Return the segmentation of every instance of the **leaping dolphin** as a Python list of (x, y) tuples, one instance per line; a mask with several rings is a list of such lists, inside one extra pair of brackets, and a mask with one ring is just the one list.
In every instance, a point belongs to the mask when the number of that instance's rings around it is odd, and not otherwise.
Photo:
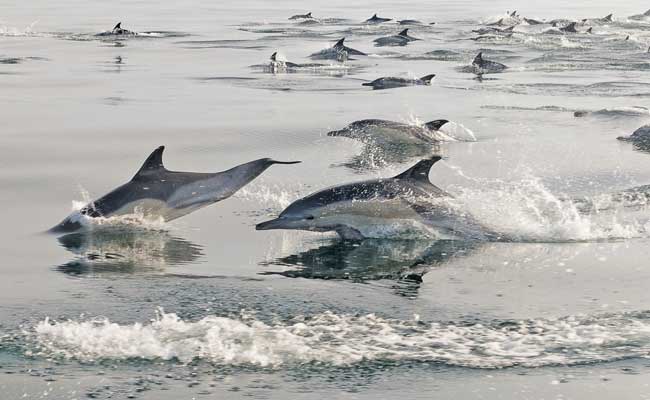
[(437, 75), (431, 74), (422, 77), (413, 79), (413, 78), (388, 77), (384, 77), (376, 79), (370, 82), (362, 83), (362, 86), (371, 86), (375, 90), (386, 89), (410, 86), (427, 85), (431, 85), (431, 80)]
[(393, 20), (390, 18), (386, 18), (378, 17), (377, 14), (374, 14), (373, 16), (365, 21), (365, 23), (376, 24), (385, 22)]
[(288, 229), (321, 232), (336, 232), (345, 240), (361, 240), (367, 238), (404, 238), (407, 234), (419, 238), (481, 240), (501, 240), (500, 236), (482, 226), (464, 211), (460, 210), (450, 202), (452, 197), (429, 181), (428, 176), (431, 166), (442, 158), (438, 156), (422, 160), (404, 172), (391, 178), (371, 180), (353, 183), (322, 190), (294, 202), (281, 212), (278, 218), (255, 225), (257, 230)]
[(265, 158), (243, 164), (222, 172), (211, 173), (180, 172), (167, 170), (163, 164), (162, 157), (164, 145), (154, 150), (131, 180), (102, 197), (86, 205), (79, 211), (72, 214), (50, 230), (52, 232), (69, 232), (78, 230), (83, 227), (81, 220), (87, 218), (108, 217), (141, 213), (146, 216), (161, 218), (166, 221), (170, 221), (227, 198), (258, 176), (273, 164), (294, 164), (300, 161), (283, 162)]
[(497, 73), (509, 68), (505, 65), (497, 62), (483, 59), (482, 52), (479, 52), (472, 62), (472, 66), (474, 70), (474, 73), (478, 74), (478, 75), (490, 73)]
[(444, 141), (452, 141), (459, 140), (439, 130), (450, 121), (443, 119), (431, 121), (421, 125), (412, 125), (388, 120), (374, 119), (366, 119), (353, 122), (343, 129), (328, 132), (326, 136), (337, 137), (345, 137), (361, 141), (366, 144), (374, 144), (378, 145), (389, 144), (411, 144), (415, 145), (430, 144), (435, 144)]

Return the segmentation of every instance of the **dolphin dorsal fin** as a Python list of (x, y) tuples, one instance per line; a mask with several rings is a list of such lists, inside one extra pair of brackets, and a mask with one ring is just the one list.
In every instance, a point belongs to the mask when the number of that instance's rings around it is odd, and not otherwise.
[(277, 56), (277, 52), (275, 52), (270, 56), (270, 60), (272, 61), (276, 61)]
[(344, 46), (344, 42), (345, 38), (343, 38), (338, 41), (337, 41), (333, 47), (340, 47)]
[(312, 12), (308, 12), (306, 15), (307, 17), (311, 17), (312, 16)]
[(409, 28), (405, 29), (399, 33), (398, 32), (398, 36), (408, 36), (408, 32)]
[(588, 33), (592, 33), (593, 27), (591, 27), (585, 32)]
[(394, 179), (411, 180), (419, 182), (430, 183), (428, 176), (431, 168), (437, 161), (441, 160), (441, 156), (433, 156), (433, 157), (419, 161), (419, 162), (407, 170), (394, 177)]
[(150, 154), (136, 174), (133, 179), (135, 179), (144, 174), (161, 170), (165, 170), (162, 159), (162, 155), (165, 147), (161, 146), (156, 149)]
[(483, 61), (482, 56), (482, 52), (479, 52), (474, 59), (472, 63), (473, 64), (479, 64)]
[(376, 13), (370, 18), (373, 19), (377, 19), (377, 14)]
[(118, 22), (113, 29), (114, 30), (121, 29), (121, 22)]
[(612, 21), (613, 14), (609, 14), (603, 18), (606, 21)]
[(623, 40), (628, 41), (630, 39), (630, 35), (627, 35), (625, 39)]
[(441, 127), (449, 122), (448, 120), (442, 119), (438, 119), (440, 120), (436, 120), (425, 123), (424, 126), (429, 129), (434, 131), (438, 131)]
[(426, 75), (420, 78), (420, 80), (428, 84), (429, 84), (432, 79), (437, 75), (433, 74), (429, 74), (431, 75)]
[(650, 16), (650, 9), (643, 14), (645, 16)]

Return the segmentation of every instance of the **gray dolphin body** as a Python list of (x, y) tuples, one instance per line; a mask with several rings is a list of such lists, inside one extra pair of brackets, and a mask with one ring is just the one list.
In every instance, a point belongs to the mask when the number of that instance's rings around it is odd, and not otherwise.
[(343, 239), (360, 240), (367, 238), (402, 238), (406, 235), (414, 235), (420, 238), (480, 240), (500, 240), (499, 236), (483, 227), (465, 212), (458, 210), (450, 201), (453, 197), (429, 182), (428, 175), (433, 164), (441, 159), (438, 155), (419, 162), (404, 172), (392, 178), (363, 181), (334, 187), (320, 191), (298, 200), (290, 205), (275, 219), (261, 223), (256, 226), (256, 230), (288, 229), (321, 232), (337, 232)]
[(341, 61), (347, 60), (350, 55), (355, 55), (366, 56), (367, 54), (358, 50), (345, 46), (344, 42), (346, 38), (343, 38), (338, 41), (330, 48), (325, 49), (310, 55), (310, 58), (315, 59), (335, 59)]
[(642, 14), (633, 15), (628, 17), (628, 19), (633, 20), (642, 20), (650, 18), (650, 8), (649, 10)]
[(417, 145), (426, 144), (434, 144), (450, 139), (438, 130), (449, 121), (442, 119), (428, 122), (421, 126), (415, 125), (411, 125), (393, 121), (377, 119), (367, 119), (353, 122), (343, 129), (329, 132), (327, 134), (328, 136), (339, 137), (345, 137), (361, 141), (366, 144), (413, 144)]
[(370, 82), (362, 83), (362, 86), (371, 86), (374, 90), (395, 88), (402, 87), (424, 85), (430, 85), (432, 80), (435, 76), (435, 74), (431, 74), (415, 79), (411, 78), (389, 77), (385, 77), (379, 78)]
[(115, 25), (115, 26), (111, 31), (103, 32), (96, 35), (97, 36), (132, 36), (137, 35), (137, 32), (132, 31), (125, 29), (121, 27), (121, 22), (120, 22)]
[(413, 41), (421, 40), (419, 39), (408, 35), (408, 28), (403, 30), (396, 35), (384, 37), (379, 38), (374, 40), (375, 46), (404, 46)]
[(506, 65), (496, 62), (488, 60), (483, 59), (481, 51), (474, 59), (472, 63), (473, 68), (475, 73), (480, 75), (490, 73), (496, 73), (501, 72), (508, 68)]
[(300, 14), (294, 15), (287, 19), (291, 20), (310, 19), (314, 19), (311, 12), (309, 12), (305, 14)]
[(650, 125), (644, 125), (636, 130), (629, 136), (622, 136), (616, 139), (623, 141), (631, 142), (637, 145), (641, 145), (650, 148)]
[(390, 21), (393, 19), (389, 18), (385, 18), (379, 17), (375, 13), (373, 16), (365, 21), (365, 23), (374, 24), (376, 24)]
[(152, 217), (161, 217), (167, 222), (229, 197), (258, 176), (273, 164), (291, 164), (299, 162), (281, 162), (266, 158), (249, 162), (222, 172), (212, 173), (203, 173), (168, 171), (162, 163), (163, 145), (153, 151), (133, 178), (127, 183), (85, 206), (78, 212), (72, 214), (49, 231), (54, 232), (68, 232), (75, 231), (83, 227), (80, 221), (81, 217), (107, 217), (140, 213)]

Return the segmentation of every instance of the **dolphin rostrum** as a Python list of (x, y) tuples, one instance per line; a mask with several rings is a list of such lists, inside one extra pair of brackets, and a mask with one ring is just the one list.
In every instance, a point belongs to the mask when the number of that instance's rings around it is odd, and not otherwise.
[(100, 198), (91, 202), (78, 211), (73, 213), (60, 223), (51, 229), (52, 232), (70, 232), (82, 228), (82, 218), (108, 217), (138, 213), (148, 217), (161, 218), (165, 221), (170, 221), (227, 198), (258, 176), (273, 164), (294, 164), (300, 161), (283, 162), (265, 158), (245, 163), (222, 172), (212, 173), (181, 172), (167, 170), (163, 164), (162, 157), (164, 145), (154, 150), (131, 180)]
[(483, 59), (482, 52), (479, 52), (472, 62), (473, 72), (479, 75), (484, 74), (501, 72), (509, 67), (505, 65), (497, 62)]
[(395, 88), (402, 87), (410, 86), (427, 85), (431, 85), (431, 80), (435, 77), (435, 73), (418, 78), (383, 77), (376, 79), (370, 82), (362, 83), (362, 86), (371, 86), (374, 90)]
[(256, 225), (257, 230), (289, 229), (319, 232), (336, 232), (345, 240), (361, 240), (365, 238), (403, 238), (408, 235), (419, 238), (480, 240), (500, 240), (499, 235), (488, 230), (475, 221), (467, 212), (460, 210), (451, 201), (452, 197), (429, 181), (428, 176), (431, 166), (442, 158), (437, 156), (422, 160), (404, 172), (391, 178), (362, 181), (322, 190), (295, 201), (280, 213), (279, 217)]

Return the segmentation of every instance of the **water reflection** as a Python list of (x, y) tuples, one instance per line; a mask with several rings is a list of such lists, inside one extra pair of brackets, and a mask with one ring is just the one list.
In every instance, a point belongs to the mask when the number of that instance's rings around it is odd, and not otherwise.
[(202, 247), (179, 237), (175, 237), (164, 231), (140, 231), (118, 230), (114, 231), (102, 231), (68, 234), (57, 239), (61, 245), (75, 255), (74, 259), (65, 264), (55, 267), (58, 271), (71, 275), (89, 275), (119, 273), (135, 273), (147, 271), (163, 270), (167, 267), (191, 263), (203, 256)]
[(280, 275), (291, 278), (352, 280), (358, 282), (373, 280), (392, 280), (396, 281), (393, 287), (400, 295), (415, 295), (422, 281), (422, 277), (430, 268), (456, 258), (468, 255), (482, 245), (476, 242), (451, 241), (447, 240), (435, 241), (407, 240), (398, 241), (393, 240), (368, 239), (360, 242), (344, 241), (334, 241), (321, 246), (269, 261), (264, 261), (259, 264), (267, 267), (274, 266), (291, 267), (285, 270), (260, 272), (264, 275)]

